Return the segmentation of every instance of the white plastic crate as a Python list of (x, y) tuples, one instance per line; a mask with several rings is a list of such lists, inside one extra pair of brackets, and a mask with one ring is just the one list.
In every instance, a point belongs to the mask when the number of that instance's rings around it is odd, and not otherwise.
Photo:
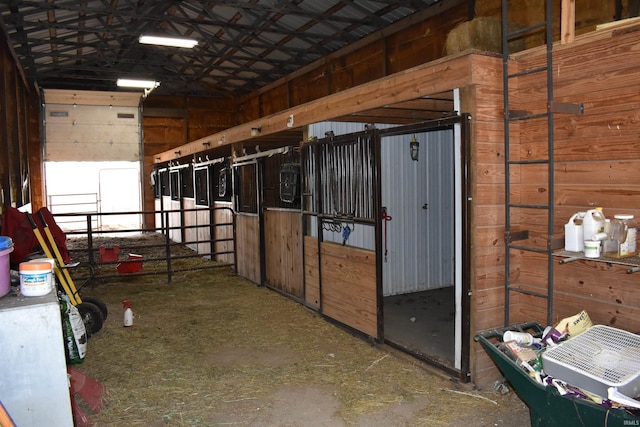
[(640, 395), (640, 336), (623, 330), (597, 324), (581, 334), (566, 341), (555, 347), (547, 349), (542, 356), (544, 373), (565, 382), (605, 398), (609, 387), (616, 387), (620, 393), (633, 398)]

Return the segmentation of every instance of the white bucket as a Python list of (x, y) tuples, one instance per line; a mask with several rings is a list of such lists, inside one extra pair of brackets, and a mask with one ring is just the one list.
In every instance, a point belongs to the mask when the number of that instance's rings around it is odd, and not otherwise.
[[(573, 215), (565, 226), (565, 250), (567, 251), (582, 252), (584, 249), (584, 235), (583, 230), (582, 219), (584, 215), (584, 211)], [(575, 220), (579, 219), (579, 221)]]
[(20, 286), (20, 291), (23, 296), (40, 296), (47, 295), (53, 289), (52, 264), (47, 261), (28, 261), (19, 264)]

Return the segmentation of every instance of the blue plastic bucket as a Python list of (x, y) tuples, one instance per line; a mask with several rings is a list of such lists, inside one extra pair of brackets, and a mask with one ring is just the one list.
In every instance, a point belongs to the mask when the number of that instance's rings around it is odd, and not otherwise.
[(0, 297), (4, 296), (10, 292), (10, 253), (13, 252), (13, 242), (11, 238), (6, 236), (0, 236)]

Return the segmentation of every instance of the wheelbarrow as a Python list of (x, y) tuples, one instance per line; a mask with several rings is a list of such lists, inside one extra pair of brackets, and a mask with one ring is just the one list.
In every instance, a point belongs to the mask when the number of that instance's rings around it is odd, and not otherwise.
[(474, 339), (481, 344), (507, 380), (521, 399), (529, 407), (531, 427), (570, 427), (574, 426), (579, 427), (599, 426), (618, 427), (640, 425), (640, 418), (623, 408), (609, 409), (590, 400), (560, 394), (554, 387), (546, 387), (538, 382), (512, 360), (500, 347), (504, 332), (510, 330), (530, 333), (535, 337), (541, 338), (544, 328), (536, 322), (528, 322), (500, 329), (496, 329), (476, 335)]

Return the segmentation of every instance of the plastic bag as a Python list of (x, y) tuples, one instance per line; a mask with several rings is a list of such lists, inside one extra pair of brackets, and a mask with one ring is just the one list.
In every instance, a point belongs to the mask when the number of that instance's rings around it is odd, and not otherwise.
[(67, 295), (60, 296), (60, 302), (62, 321), (63, 336), (66, 358), (68, 364), (78, 364), (82, 363), (86, 355), (87, 337), (85, 325), (77, 308), (71, 304)]

